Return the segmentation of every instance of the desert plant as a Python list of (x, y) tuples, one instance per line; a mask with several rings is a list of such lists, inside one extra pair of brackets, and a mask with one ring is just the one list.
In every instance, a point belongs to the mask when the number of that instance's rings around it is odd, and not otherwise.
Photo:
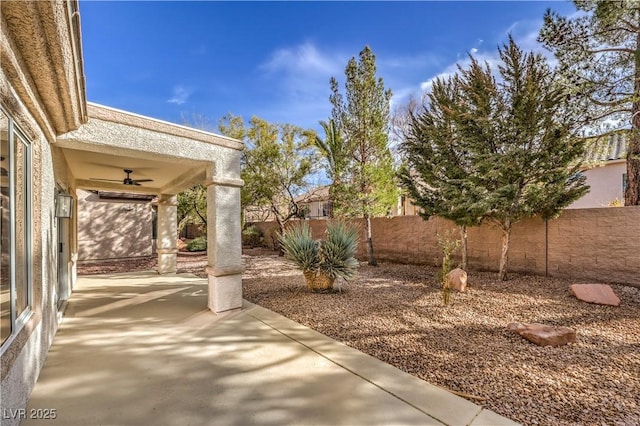
[(286, 258), (302, 271), (308, 287), (314, 291), (332, 290), (335, 278), (341, 277), (347, 280), (353, 278), (356, 272), (358, 264), (355, 255), (357, 249), (358, 233), (356, 228), (340, 221), (327, 223), (327, 239), (322, 241), (313, 239), (308, 223), (304, 222), (285, 231), (279, 238)]
[(620, 207), (624, 206), (623, 202), (616, 197), (615, 199), (614, 199), (608, 203), (608, 207)]
[(437, 232), (437, 242), (443, 253), (441, 276), (443, 297), (443, 301), (445, 305), (448, 305), (450, 301), (451, 289), (449, 285), (448, 275), (452, 269), (451, 264), (451, 256), (460, 246), (460, 241), (456, 236), (457, 232), (453, 228), (441, 234)]
[(201, 251), (205, 251), (207, 248), (207, 241), (206, 237), (200, 236), (188, 242), (186, 246), (187, 251), (192, 252)]
[(264, 234), (260, 229), (252, 225), (245, 228), (242, 232), (242, 244), (246, 246), (250, 246), (252, 248), (259, 247), (264, 245)]

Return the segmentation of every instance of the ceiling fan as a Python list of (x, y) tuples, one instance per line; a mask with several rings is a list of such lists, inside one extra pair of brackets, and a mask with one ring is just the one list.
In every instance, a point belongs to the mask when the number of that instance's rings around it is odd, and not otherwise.
[(108, 179), (94, 178), (90, 178), (90, 180), (103, 181), (118, 182), (122, 182), (123, 185), (132, 185), (139, 186), (142, 184), (139, 182), (151, 182), (154, 180), (152, 179), (131, 179), (130, 175), (134, 171), (130, 169), (124, 169), (125, 174), (126, 172), (126, 176), (122, 181), (120, 180)]

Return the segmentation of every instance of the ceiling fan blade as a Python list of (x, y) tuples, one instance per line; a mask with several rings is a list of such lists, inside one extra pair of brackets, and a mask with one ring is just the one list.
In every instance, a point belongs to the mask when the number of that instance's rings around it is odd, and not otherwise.
[(141, 186), (140, 182), (139, 184), (138, 181), (132, 181), (132, 185), (139, 186)]
[(93, 178), (89, 178), (89, 180), (100, 181), (118, 182), (122, 182), (122, 180), (120, 179), (111, 179)]
[(151, 182), (154, 180), (152, 179), (134, 179), (134, 182)]

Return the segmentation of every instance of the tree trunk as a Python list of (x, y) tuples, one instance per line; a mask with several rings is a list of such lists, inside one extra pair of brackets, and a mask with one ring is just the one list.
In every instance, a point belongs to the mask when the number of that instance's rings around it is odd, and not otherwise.
[(466, 225), (462, 225), (461, 227), (460, 225), (461, 237), (461, 250), (462, 260), (461, 269), (467, 271), (467, 238)]
[(367, 252), (369, 260), (368, 259), (368, 264), (372, 266), (378, 266), (374, 256), (373, 245), (372, 241), (371, 220), (370, 215), (366, 214), (364, 215), (365, 225), (365, 235), (367, 248)]
[(635, 69), (634, 92), (632, 107), (632, 127), (629, 141), (627, 159), (627, 185), (624, 196), (626, 206), (640, 205), (640, 32), (636, 36)]
[[(282, 221), (278, 212), (276, 208), (272, 206), (272, 211), (274, 212), (274, 216), (280, 230), (278, 235), (283, 235), (285, 230), (286, 222), (287, 221)], [(281, 256), (279, 257), (284, 256), (284, 249), (278, 237), (274, 242), (274, 248), (275, 250), (277, 244), (278, 255)]]
[(507, 274), (507, 269), (508, 255), (510, 235), (511, 228), (510, 223), (502, 228), (503, 233), (502, 242), (503, 242), (502, 246), (500, 262), (499, 273), (499, 280), (505, 281), (508, 279)]

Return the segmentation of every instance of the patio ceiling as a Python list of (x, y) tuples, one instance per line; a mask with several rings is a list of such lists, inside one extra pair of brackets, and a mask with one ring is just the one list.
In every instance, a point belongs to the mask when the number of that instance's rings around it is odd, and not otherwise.
[[(88, 104), (89, 120), (78, 129), (58, 136), (54, 145), (54, 154), (66, 164), (75, 188), (149, 194), (175, 194), (197, 184), (216, 181), (240, 185), (239, 157), (243, 144), (234, 139), (94, 104)], [(130, 179), (151, 179), (138, 185), (124, 185), (125, 170), (131, 170)]]
[[(83, 189), (155, 194), (164, 193), (172, 193), (178, 190), (183, 190), (202, 181), (205, 177), (206, 163), (194, 161), (163, 161), (156, 159), (145, 158), (149, 154), (143, 153), (138, 156), (125, 156), (73, 149), (61, 149), (72, 174), (76, 180), (76, 187)], [(122, 182), (126, 176), (125, 169), (132, 170), (130, 176), (132, 180), (145, 179), (152, 179), (147, 182), (142, 182), (138, 185), (126, 185)]]

